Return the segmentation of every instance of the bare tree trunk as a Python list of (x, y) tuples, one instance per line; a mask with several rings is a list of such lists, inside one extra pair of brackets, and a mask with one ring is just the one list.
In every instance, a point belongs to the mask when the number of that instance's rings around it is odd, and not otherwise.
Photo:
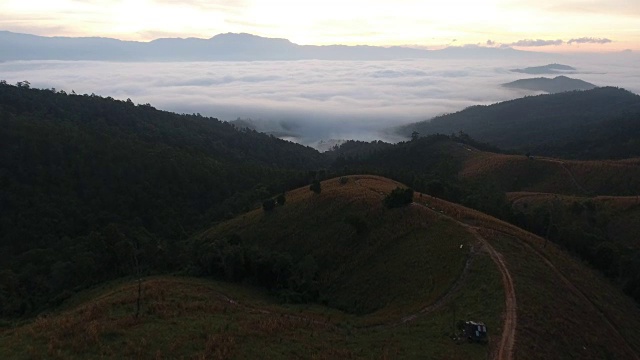
[(453, 336), (456, 336), (456, 312), (457, 308), (456, 307), (456, 303), (454, 302), (452, 303), (453, 313), (452, 324)]
[(136, 241), (136, 245), (134, 249), (134, 262), (136, 270), (136, 274), (138, 285), (138, 290), (136, 304), (136, 310), (135, 317), (138, 318), (140, 313), (141, 300), (142, 282), (140, 271), (140, 266), (138, 257), (139, 247), (139, 243), (140, 242)]
[(557, 198), (555, 198), (550, 202), (549, 217), (549, 222), (546, 234), (545, 241), (543, 248), (546, 248), (548, 242), (550, 237), (551, 229), (554, 223), (553, 220), (553, 214), (556, 213)]
[(545, 242), (543, 248), (546, 248), (547, 244), (549, 240), (550, 233), (552, 224), (553, 224), (553, 212), (551, 211), (549, 211), (549, 222), (545, 238)]

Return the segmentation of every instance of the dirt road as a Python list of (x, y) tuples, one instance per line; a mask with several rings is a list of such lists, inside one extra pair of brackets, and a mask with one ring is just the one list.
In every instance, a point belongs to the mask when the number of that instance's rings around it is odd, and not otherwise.
[(459, 223), (464, 226), (484, 245), (493, 261), (498, 267), (502, 275), (502, 279), (505, 292), (505, 311), (502, 334), (495, 358), (499, 360), (510, 360), (513, 358), (517, 321), (517, 307), (515, 290), (512, 278), (507, 266), (501, 254), (496, 251), (489, 243), (489, 242), (478, 233), (475, 228), (462, 223)]
[[(592, 309), (601, 317), (603, 321), (618, 338), (621, 344), (625, 349), (630, 359), (640, 359), (640, 358), (625, 338), (602, 310), (583, 292), (577, 287), (545, 256), (537, 249), (526, 242), (520, 242), (539, 257), (556, 275), (565, 285), (568, 289), (578, 296), (584, 301), (589, 304)], [(513, 234), (502, 233), (509, 236), (515, 237)], [(531, 234), (534, 238), (535, 235)]]
[(441, 213), (423, 204), (413, 202), (416, 205), (421, 206), (442, 216), (454, 221), (465, 228), (472, 234), (487, 251), (494, 262), (497, 266), (502, 276), (503, 285), (505, 292), (505, 311), (502, 332), (497, 351), (495, 354), (495, 359), (500, 360), (509, 360), (513, 359), (517, 321), (517, 306), (515, 289), (511, 275), (502, 255), (495, 250), (486, 239), (479, 234), (476, 227), (471, 226), (445, 214)]

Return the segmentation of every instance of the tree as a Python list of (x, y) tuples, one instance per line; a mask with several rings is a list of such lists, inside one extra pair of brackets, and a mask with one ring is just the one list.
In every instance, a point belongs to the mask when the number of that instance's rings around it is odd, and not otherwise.
[(595, 267), (600, 270), (606, 275), (610, 277), (614, 277), (618, 275), (618, 265), (620, 257), (619, 253), (614, 243), (608, 242), (602, 242), (596, 246), (594, 250), (594, 254), (592, 262)]
[(319, 180), (314, 180), (312, 184), (310, 186), (310, 190), (317, 194), (320, 194), (321, 192), (321, 184)]
[(20, 88), (30, 89), (30, 82), (26, 80), (25, 81), (19, 82), (16, 83), (16, 86)]
[(441, 181), (437, 180), (432, 180), (434, 181), (430, 181), (427, 185), (427, 193), (432, 196), (437, 197), (443, 197), (445, 193), (445, 187)]
[(281, 206), (285, 204), (286, 200), (285, 193), (284, 192), (278, 196), (276, 200), (278, 206), (279, 205)]
[(413, 131), (411, 135), (411, 137), (412, 141), (417, 140), (419, 137), (419, 132), (415, 131)]
[(413, 189), (397, 187), (397, 188), (393, 190), (390, 194), (385, 197), (384, 202), (385, 206), (389, 208), (396, 208), (405, 206), (411, 203), (413, 198)]
[(273, 210), (275, 208), (276, 204), (275, 200), (273, 199), (268, 199), (264, 201), (262, 205), (265, 212), (269, 212)]
[(135, 316), (137, 318), (139, 317), (141, 304), (142, 286), (142, 280), (141, 276), (140, 269), (139, 253), (141, 252), (140, 247), (140, 243), (136, 238), (135, 247), (132, 242), (133, 251), (133, 255), (135, 270), (136, 271), (137, 285), (136, 311)]
[(345, 217), (344, 222), (352, 226), (353, 226), (356, 231), (356, 234), (361, 235), (367, 234), (369, 232), (369, 228), (367, 223), (362, 216), (353, 214), (352, 214)]

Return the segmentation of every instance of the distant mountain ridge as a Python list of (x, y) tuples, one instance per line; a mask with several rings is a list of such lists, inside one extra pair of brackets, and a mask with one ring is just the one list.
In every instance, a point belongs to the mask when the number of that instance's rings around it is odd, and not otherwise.
[(577, 70), (577, 69), (571, 66), (560, 64), (554, 63), (546, 65), (543, 66), (529, 67), (521, 69), (513, 69), (510, 71), (519, 73), (534, 74), (534, 75), (541, 74), (560, 74), (564, 73), (564, 74), (573, 72)]
[(547, 78), (543, 77), (517, 80), (509, 83), (502, 84), (503, 87), (536, 91), (543, 91), (549, 93), (556, 93), (579, 90), (590, 90), (596, 88), (597, 86), (591, 83), (579, 79), (575, 79), (564, 76), (558, 76), (554, 78)]
[(229, 33), (217, 35), (209, 39), (193, 38), (162, 38), (147, 42), (127, 41), (98, 37), (48, 37), (0, 31), (0, 61), (21, 60), (73, 60), (116, 61), (226, 61), (275, 60), (387, 60), (409, 58), (456, 58), (471, 57), (476, 58), (534, 56), (538, 53), (521, 51), (509, 48), (504, 49), (475, 47), (452, 47), (439, 50), (428, 50), (397, 46), (387, 47), (360, 45), (355, 46), (337, 45), (318, 46), (314, 45), (298, 45), (286, 39), (262, 37), (244, 33)]

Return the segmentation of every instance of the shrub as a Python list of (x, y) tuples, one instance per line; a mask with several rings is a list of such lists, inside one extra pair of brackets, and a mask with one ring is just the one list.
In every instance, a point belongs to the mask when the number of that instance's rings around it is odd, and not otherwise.
[(344, 222), (354, 227), (356, 231), (357, 234), (360, 235), (366, 234), (370, 231), (368, 225), (362, 216), (353, 214), (345, 217)]
[(262, 207), (263, 205), (263, 210), (266, 212), (272, 211), (275, 207), (276, 205), (276, 201), (273, 199), (270, 199), (263, 201)]
[(319, 180), (314, 180), (312, 184), (310, 186), (310, 190), (317, 194), (320, 194), (321, 192), (321, 185)]
[(407, 188), (402, 188), (398, 187), (393, 190), (390, 194), (385, 197), (384, 202), (385, 206), (389, 208), (393, 208), (402, 207), (407, 205), (411, 203), (413, 198), (413, 189)]

